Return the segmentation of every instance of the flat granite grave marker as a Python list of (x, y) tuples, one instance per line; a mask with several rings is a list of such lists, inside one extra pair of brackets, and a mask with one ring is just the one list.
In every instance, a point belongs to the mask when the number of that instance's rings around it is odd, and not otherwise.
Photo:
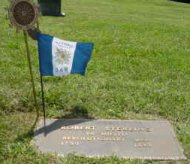
[(122, 158), (133, 159), (161, 160), (184, 160), (187, 158), (183, 155), (183, 151), (180, 145), (177, 141), (176, 137), (171, 125), (168, 121), (145, 121), (133, 120), (129, 121), (113, 120), (101, 120), (79, 119), (48, 119), (46, 127), (46, 137), (44, 134), (43, 121), (40, 121), (37, 128), (34, 133), (34, 137), (33, 144), (37, 146), (42, 153), (55, 153), (61, 156), (69, 155), (67, 154), (72, 153), (77, 155), (81, 155), (91, 157), (101, 157), (110, 156), (114, 155)]

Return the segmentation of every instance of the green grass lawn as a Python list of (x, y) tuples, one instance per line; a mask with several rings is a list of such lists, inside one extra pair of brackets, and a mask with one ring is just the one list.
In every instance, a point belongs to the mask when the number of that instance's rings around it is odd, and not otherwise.
[[(47, 112), (48, 117), (53, 118), (76, 118), (83, 117), (111, 119), (144, 119), (149, 120), (166, 119), (171, 122), (176, 132), (178, 139), (182, 144), (185, 151), (185, 155), (190, 159), (190, 4), (179, 3), (167, 0), (64, 0), (62, 4), (62, 10), (66, 13), (66, 17), (40, 17), (40, 27), (43, 32), (66, 40), (91, 42), (95, 42), (95, 48), (85, 77), (74, 75), (63, 77), (46, 77), (44, 81), (45, 85)], [(152, 162), (123, 160), (115, 157), (96, 159), (81, 157), (70, 155), (64, 158), (60, 158), (50, 155), (43, 155), (31, 146), (32, 133), (31, 129), (36, 117), (33, 101), (29, 72), (26, 57), (25, 46), (22, 33), (15, 33), (15, 29), (9, 27), (4, 8), (8, 6), (8, 0), (1, 0), (0, 3), (0, 163), (12, 163), (16, 164), (25, 163), (87, 163), (91, 164), (98, 163), (150, 163)], [(32, 56), (32, 61), (39, 104), (41, 103), (40, 96), (39, 68), (36, 42), (30, 40), (30, 45)]]

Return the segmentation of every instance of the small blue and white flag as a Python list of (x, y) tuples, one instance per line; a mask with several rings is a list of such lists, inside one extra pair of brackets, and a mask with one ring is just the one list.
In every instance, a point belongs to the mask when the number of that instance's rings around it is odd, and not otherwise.
[(93, 43), (83, 43), (67, 41), (59, 39), (58, 38), (47, 35), (40, 33), (38, 33), (38, 38), (37, 36), (38, 42), (39, 59), (40, 67), (40, 72), (42, 76), (61, 76), (71, 74), (78, 74), (85, 75), (85, 71), (88, 63), (90, 59), (93, 48)]

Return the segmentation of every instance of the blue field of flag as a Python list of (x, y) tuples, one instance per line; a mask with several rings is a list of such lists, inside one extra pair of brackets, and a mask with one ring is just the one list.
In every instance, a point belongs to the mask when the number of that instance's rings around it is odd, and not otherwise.
[(93, 43), (84, 43), (67, 41), (59, 39), (58, 38), (47, 35), (40, 33), (38, 33), (38, 48), (39, 54), (40, 72), (42, 76), (61, 76), (71, 74), (78, 74), (85, 75), (85, 71), (88, 63), (90, 59), (93, 48)]

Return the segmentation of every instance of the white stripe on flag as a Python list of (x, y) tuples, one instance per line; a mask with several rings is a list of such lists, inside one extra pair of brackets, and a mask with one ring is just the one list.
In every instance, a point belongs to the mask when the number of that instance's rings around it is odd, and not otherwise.
[(52, 43), (52, 55), (53, 69), (53, 73), (55, 76), (59, 76), (66, 75), (71, 73), (72, 65), (75, 51), (77, 43), (78, 42), (72, 42), (59, 39), (54, 37)]

